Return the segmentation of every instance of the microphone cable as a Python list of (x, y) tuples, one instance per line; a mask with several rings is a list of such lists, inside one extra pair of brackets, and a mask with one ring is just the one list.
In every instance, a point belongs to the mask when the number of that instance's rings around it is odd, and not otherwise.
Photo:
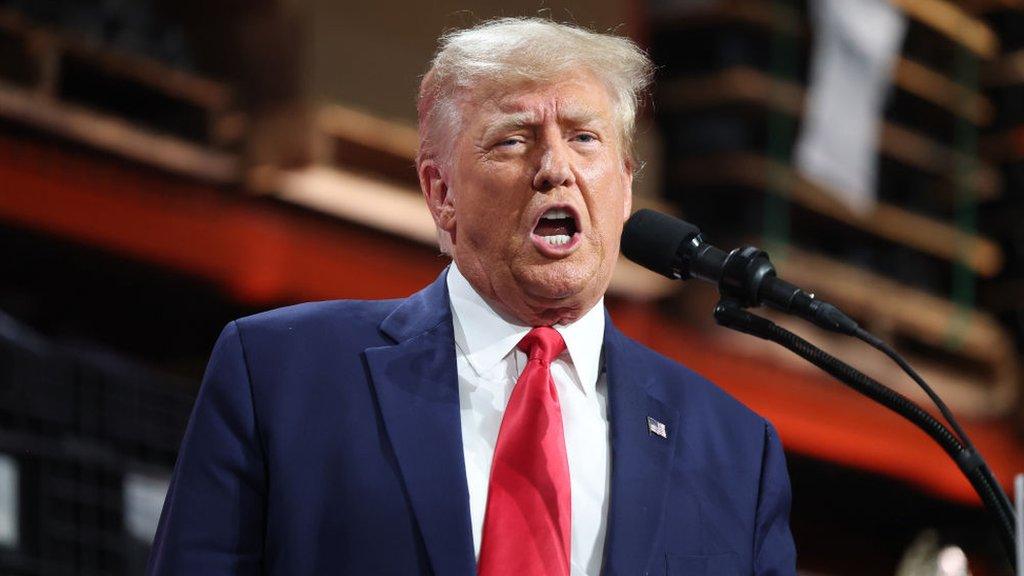
[(852, 388), (906, 418), (938, 443), (966, 477), (985, 506), (997, 521), (1000, 539), (1007, 552), (1011, 567), (1015, 561), (1015, 514), (1012, 507), (1006, 508), (1008, 501), (1004, 492), (977, 451), (966, 447), (948, 428), (915, 403), (894, 390), (880, 383), (768, 319), (749, 312), (733, 301), (724, 300), (715, 308), (715, 317), (720, 325), (776, 343), (803, 358)]
[[(642, 266), (671, 279), (684, 280), (695, 278), (716, 284), (724, 302), (733, 302), (741, 308), (767, 305), (789, 314), (798, 316), (828, 331), (855, 337), (889, 357), (924, 391), (953, 431), (943, 428), (955, 441), (948, 446), (961, 469), (971, 478), (977, 472), (989, 496), (986, 503), (995, 507), (995, 511), (1002, 522), (1016, 517), (1014, 506), (969, 437), (944, 402), (925, 380), (890, 345), (865, 330), (835, 306), (817, 299), (814, 295), (778, 278), (765, 252), (750, 246), (727, 252), (705, 242), (698, 227), (673, 216), (642, 208), (631, 216), (624, 227), (622, 249), (624, 255)], [(780, 334), (781, 326), (772, 330), (762, 330), (762, 337), (768, 333)], [(735, 306), (720, 307), (726, 313), (735, 312)]]
[[(965, 457), (976, 460), (976, 465), (987, 478), (992, 485), (1001, 487), (984, 458), (943, 401), (907, 361), (887, 343), (874, 335), (858, 326), (854, 332), (855, 337), (883, 353), (895, 362), (928, 396), (939, 410), (962, 444)], [(996, 490), (1000, 506), (1007, 517), (1015, 518), (1015, 508), (1003, 489)]]

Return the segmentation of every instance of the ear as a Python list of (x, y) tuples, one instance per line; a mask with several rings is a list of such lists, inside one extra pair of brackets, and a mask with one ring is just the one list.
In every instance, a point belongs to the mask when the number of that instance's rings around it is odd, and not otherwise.
[(420, 186), (428, 208), (437, 226), (441, 229), (451, 234), (455, 233), (455, 215), (454, 196), (446, 182), (440, 166), (435, 160), (428, 158), (420, 161), (417, 168)]

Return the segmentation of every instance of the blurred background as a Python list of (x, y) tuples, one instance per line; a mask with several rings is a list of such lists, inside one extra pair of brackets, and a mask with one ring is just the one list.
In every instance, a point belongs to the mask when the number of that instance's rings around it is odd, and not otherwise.
[[(414, 168), (416, 87), (442, 32), (496, 16), (539, 15), (627, 35), (646, 47), (659, 67), (656, 85), (640, 122), (641, 171), (634, 203), (687, 217), (723, 248), (750, 242), (768, 249), (782, 276), (837, 304), (903, 352), (955, 411), (1005, 486), (1024, 466), (1021, 396), (1024, 331), (1024, 0), (531, 0), (356, 3), (316, 0), (0, 0), (0, 575), (135, 575), (143, 570), (179, 442), (212, 344), (224, 323), (242, 315), (309, 299), (403, 297), (430, 282), (447, 263), (434, 246), (434, 227), (419, 195)], [(794, 493), (792, 522), (802, 575), (1009, 574), (993, 525), (957, 469), (923, 433), (777, 347), (715, 327), (711, 314), (717, 296), (708, 285), (674, 284), (623, 261), (606, 300), (615, 321), (626, 333), (700, 371), (776, 424), (786, 447)], [(778, 317), (778, 321), (918, 401), (925, 399), (891, 362), (865, 347)]]

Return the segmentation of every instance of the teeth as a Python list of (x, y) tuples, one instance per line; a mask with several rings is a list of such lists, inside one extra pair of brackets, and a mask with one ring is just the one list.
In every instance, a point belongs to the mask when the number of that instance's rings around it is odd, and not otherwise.
[(563, 209), (551, 209), (542, 215), (541, 219), (558, 219), (569, 218), (571, 215), (567, 210)]
[(558, 246), (566, 244), (570, 241), (571, 237), (568, 235), (554, 235), (552, 236), (545, 236), (544, 239), (549, 245)]

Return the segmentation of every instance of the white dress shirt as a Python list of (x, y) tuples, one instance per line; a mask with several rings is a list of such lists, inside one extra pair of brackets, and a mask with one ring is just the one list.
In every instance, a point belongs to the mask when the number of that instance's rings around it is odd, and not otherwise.
[[(605, 320), (602, 300), (573, 324), (553, 326), (564, 338), (567, 348), (550, 366), (561, 406), (571, 490), (571, 576), (597, 576), (601, 569), (606, 527), (610, 462), (607, 414), (607, 381), (602, 369), (601, 353)], [(501, 316), (485, 301), (452, 263), (446, 276), (454, 324), (463, 446), (467, 477), (475, 555), (479, 558), (492, 459), (504, 410), (528, 357), (515, 347), (532, 327), (519, 325)]]

